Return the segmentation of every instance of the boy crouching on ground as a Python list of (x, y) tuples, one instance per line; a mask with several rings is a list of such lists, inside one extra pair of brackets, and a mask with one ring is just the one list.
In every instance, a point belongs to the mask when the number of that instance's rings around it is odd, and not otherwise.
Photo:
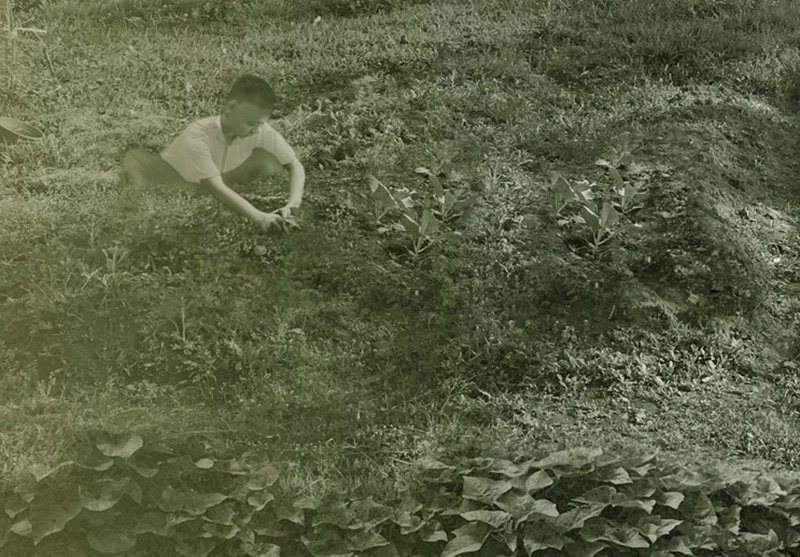
[[(151, 184), (186, 185), (200, 193), (209, 193), (231, 210), (245, 217), (265, 231), (275, 228), (285, 231), (287, 226), (296, 226), (296, 222), (291, 216), (292, 209), (300, 206), (305, 182), (305, 171), (291, 147), (280, 134), (267, 123), (276, 102), (275, 93), (266, 81), (253, 75), (244, 75), (235, 82), (228, 95), (222, 114), (194, 121), (158, 155), (137, 148), (126, 153), (123, 162), (124, 176), (133, 184), (143, 186)], [(288, 203), (273, 213), (261, 212), (230, 187), (255, 181), (259, 178), (279, 174), (286, 168), (289, 173), (290, 193)]]

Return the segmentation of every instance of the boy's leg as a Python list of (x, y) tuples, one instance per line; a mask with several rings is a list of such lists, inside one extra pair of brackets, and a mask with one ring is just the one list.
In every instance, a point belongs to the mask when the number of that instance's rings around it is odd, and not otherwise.
[(134, 148), (125, 153), (122, 164), (124, 178), (130, 183), (141, 188), (156, 185), (180, 186), (193, 192), (198, 190), (197, 185), (185, 181), (176, 170), (159, 155), (140, 148)]
[(253, 182), (260, 178), (280, 174), (284, 169), (276, 157), (271, 153), (263, 149), (255, 148), (250, 156), (239, 166), (221, 175), (226, 185), (245, 184)]

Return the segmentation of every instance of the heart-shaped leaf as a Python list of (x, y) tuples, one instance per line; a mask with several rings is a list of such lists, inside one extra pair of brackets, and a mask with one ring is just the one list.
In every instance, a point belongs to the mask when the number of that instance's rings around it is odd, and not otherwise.
[(625, 524), (617, 524), (599, 517), (594, 517), (589, 519), (581, 530), (580, 534), (583, 540), (588, 542), (605, 541), (609, 541), (630, 548), (647, 548), (651, 546), (647, 541), (636, 529), (629, 525)]
[(114, 439), (110, 439), (102, 441), (98, 441), (97, 447), (104, 456), (111, 457), (116, 457), (124, 459), (128, 459), (143, 446), (143, 439), (137, 435), (126, 435)]
[(84, 508), (91, 511), (104, 511), (113, 507), (127, 491), (131, 482), (130, 478), (124, 478), (116, 481), (108, 479), (99, 480), (89, 485), (79, 487), (79, 495)]
[(26, 494), (24, 495), (16, 492), (6, 497), (5, 505), (4, 505), (6, 514), (13, 519), (21, 512), (29, 508), (30, 504), (34, 497), (33, 494)]
[(427, 543), (431, 543), (446, 542), (448, 538), (441, 524), (435, 520), (430, 520), (421, 527), (418, 532), (418, 535), (421, 540)]
[(247, 499), (248, 504), (253, 507), (258, 511), (262, 510), (267, 504), (274, 500), (274, 495), (270, 493), (265, 490), (250, 495)]
[(560, 532), (547, 523), (541, 521), (530, 524), (526, 524), (523, 533), (523, 544), (528, 554), (538, 551), (548, 549), (562, 550), (567, 539)]
[(583, 527), (584, 523), (588, 520), (601, 514), (606, 505), (602, 504), (595, 504), (588, 506), (582, 506), (560, 514), (554, 523), (556, 528), (562, 532), (566, 532)]
[(512, 484), (506, 481), (497, 481), (481, 477), (463, 476), (463, 488), (462, 497), (468, 500), (472, 500), (484, 503), (492, 504), (500, 498), (503, 494), (512, 489)]
[(310, 553), (315, 557), (350, 557), (354, 554), (348, 548), (348, 544), (347, 540), (329, 530), (322, 531), (315, 531), (307, 535), (301, 536), (301, 540)]
[(480, 550), (492, 530), (491, 525), (481, 522), (469, 523), (453, 531), (454, 538), (448, 542), (443, 551), (441, 557), (455, 557), (462, 554), (475, 552)]
[(137, 538), (136, 533), (128, 530), (108, 529), (91, 530), (87, 535), (87, 540), (90, 546), (96, 551), (103, 554), (115, 554), (122, 553), (131, 549), (136, 545)]
[(482, 522), (490, 525), (494, 528), (500, 528), (502, 525), (511, 520), (511, 515), (503, 511), (478, 510), (476, 511), (470, 511), (460, 514), (460, 516), (469, 522)]
[(179, 555), (186, 557), (205, 557), (215, 549), (218, 543), (214, 540), (209, 538), (197, 538), (195, 539), (179, 539), (176, 544), (175, 548)]
[(374, 532), (368, 531), (356, 532), (350, 539), (348, 546), (350, 550), (357, 552), (364, 552), (374, 548), (382, 547), (390, 545), (389, 540)]
[(679, 492), (668, 491), (668, 492), (659, 493), (656, 496), (657, 503), (671, 508), (677, 510), (683, 501), (685, 497), (683, 493)]
[(196, 516), (203, 514), (206, 510), (226, 500), (228, 496), (218, 493), (198, 493), (193, 490), (176, 491), (172, 486), (168, 486), (162, 494), (162, 498), (158, 508), (166, 512), (176, 512), (182, 510)]
[(527, 493), (532, 494), (552, 485), (554, 480), (543, 470), (539, 470), (527, 478), (525, 485), (525, 489)]
[(674, 528), (683, 523), (681, 520), (669, 519), (663, 519), (657, 515), (652, 516), (647, 516), (643, 517), (638, 521), (636, 526), (639, 530), (651, 543), (655, 543), (656, 540), (670, 533)]
[(609, 547), (608, 544), (601, 542), (593, 542), (589, 543), (581, 542), (574, 542), (565, 545), (564, 549), (570, 557), (593, 557), (605, 549)]
[(256, 491), (264, 489), (273, 485), (279, 478), (279, 471), (269, 463), (265, 464), (251, 475), (246, 485), (248, 489)]
[(70, 490), (53, 492), (37, 496), (31, 504), (29, 519), (32, 526), (32, 535), (35, 545), (47, 536), (63, 530), (66, 525), (79, 514), (83, 506), (76, 490)]

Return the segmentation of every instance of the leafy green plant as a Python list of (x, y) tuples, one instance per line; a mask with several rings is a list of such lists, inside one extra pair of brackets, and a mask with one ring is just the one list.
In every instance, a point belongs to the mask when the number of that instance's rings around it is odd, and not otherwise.
[(439, 228), (440, 224), (430, 209), (424, 209), (419, 215), (412, 197), (414, 192), (404, 188), (391, 191), (374, 177), (370, 175), (370, 187), (374, 203), (374, 212), (378, 222), (389, 212), (396, 209), (400, 211), (399, 221), (388, 227), (382, 226), (377, 230), (382, 233), (393, 230), (406, 232), (411, 239), (411, 247), (408, 252), (415, 260), (434, 244), (434, 237)]
[(434, 243), (433, 238), (439, 227), (439, 224), (434, 215), (428, 210), (424, 210), (421, 217), (418, 222), (412, 218), (409, 214), (403, 213), (400, 219), (400, 223), (411, 238), (412, 244), (411, 255), (416, 259)]
[(580, 218), (589, 226), (592, 235), (590, 245), (595, 250), (599, 249), (601, 246), (621, 232), (641, 230), (642, 226), (638, 224), (630, 224), (619, 226), (619, 214), (610, 202), (604, 202), (601, 209), (592, 204), (584, 204), (581, 209)]
[(376, 222), (380, 223), (384, 216), (397, 207), (396, 201), (389, 189), (373, 176), (369, 175), (369, 184), (372, 198), (374, 204), (373, 209)]
[(560, 173), (554, 173), (551, 184), (551, 188), (554, 195), (554, 206), (556, 214), (560, 214), (562, 210), (572, 202), (577, 200), (581, 204), (589, 203), (594, 197), (594, 193), (592, 192), (593, 184), (586, 182), (571, 184)]
[(434, 189), (434, 198), (438, 205), (437, 207), (433, 209), (433, 213), (446, 222), (451, 220), (461, 215), (463, 210), (466, 206), (466, 201), (460, 198), (450, 190), (445, 190), (436, 174), (423, 167), (418, 167), (415, 171), (419, 174), (427, 176)]
[(624, 182), (619, 172), (616, 168), (608, 168), (614, 181), (614, 190), (619, 197), (619, 201), (613, 202), (623, 213), (627, 213), (643, 207), (642, 202), (647, 198), (648, 194), (644, 192), (633, 182)]
[(632, 154), (629, 148), (630, 138), (630, 133), (624, 133), (621, 138), (620, 145), (617, 147), (613, 147), (610, 157), (607, 159), (599, 159), (594, 163), (599, 166), (604, 167), (610, 170), (622, 168), (629, 166), (633, 160)]
[[(455, 557), (463, 554), (531, 556), (593, 556), (602, 553), (624, 557), (722, 554), (742, 557), (799, 553), (800, 485), (761, 474), (748, 474), (735, 470), (690, 470), (652, 454), (628, 454), (619, 459), (596, 449), (577, 448), (518, 463), (500, 459), (476, 458), (452, 464), (430, 460), (422, 466), (423, 489), (386, 502), (343, 494), (313, 500), (276, 492), (280, 471), (268, 462), (250, 466), (235, 459), (215, 457), (196, 440), (176, 446), (144, 442), (140, 435), (98, 436), (75, 460), (51, 470), (34, 470), (36, 484), (30, 489), (18, 489), (4, 500), (5, 515), (0, 515), (0, 548), (18, 557), (61, 555), (223, 555), (261, 557), (285, 554), (324, 557), (335, 555), (437, 555)], [(70, 466), (77, 481), (64, 482), (63, 471)]]

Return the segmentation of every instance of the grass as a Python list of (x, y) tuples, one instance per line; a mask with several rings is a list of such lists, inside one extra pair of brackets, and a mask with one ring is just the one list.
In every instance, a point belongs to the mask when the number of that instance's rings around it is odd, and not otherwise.
[[(658, 447), (683, 459), (762, 459), (766, 466), (798, 466), (796, 389), (795, 357), (796, 203), (798, 8), (787, 2), (638, 1), (435, 2), (232, 3), (226, 14), (196, 2), (16, 2), (20, 20), (44, 28), (57, 83), (41, 50), (25, 49), (18, 57), (16, 87), (0, 93), (0, 111), (45, 129), (45, 141), (0, 149), (0, 312), (0, 456), (3, 490), (26, 481), (31, 464), (52, 465), (71, 456), (73, 438), (88, 430), (134, 430), (159, 439), (203, 431), (235, 452), (276, 459), (293, 472), (294, 489), (315, 494), (342, 488), (377, 493), (412, 484), (423, 459), (485, 454), (512, 458), (584, 443), (622, 452), (633, 446)], [(159, 149), (190, 120), (216, 111), (220, 94), (244, 70), (259, 73), (274, 83), (280, 98), (277, 122), (308, 168), (306, 226), (288, 237), (264, 237), (208, 200), (152, 192), (140, 197), (121, 190), (117, 178), (120, 155), (133, 144)], [(644, 181), (652, 195), (632, 217), (646, 228), (591, 256), (579, 226), (558, 227), (545, 186), (554, 169), (572, 180), (588, 179), (608, 193), (611, 183), (593, 161), (608, 154), (623, 130), (630, 133), (636, 165), (625, 174)], [(396, 259), (404, 240), (379, 236), (370, 216), (366, 171), (393, 187), (426, 188), (415, 167), (441, 168), (446, 184), (467, 190), (471, 208), (453, 224), (462, 239), (439, 242), (417, 266)], [(245, 191), (260, 206), (277, 207), (286, 195), (278, 181)]]

